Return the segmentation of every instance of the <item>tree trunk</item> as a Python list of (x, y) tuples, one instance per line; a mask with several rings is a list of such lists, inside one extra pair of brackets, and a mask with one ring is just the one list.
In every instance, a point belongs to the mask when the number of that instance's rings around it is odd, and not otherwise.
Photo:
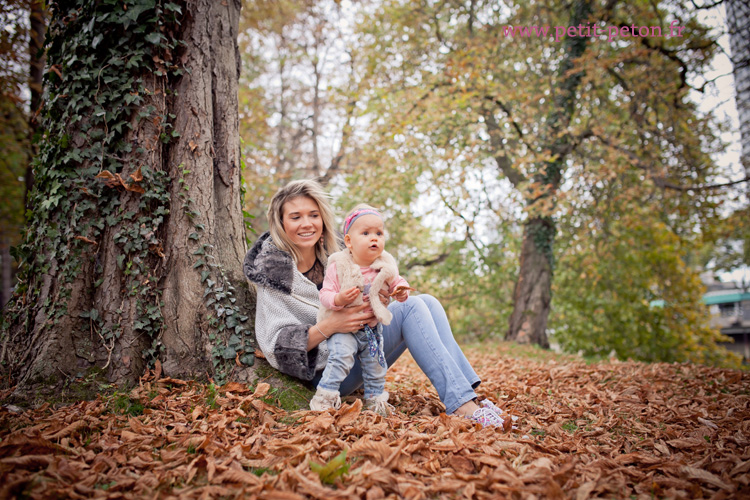
[[(30, 100), (29, 129), (31, 140), (32, 154), (36, 154), (34, 142), (34, 136), (38, 128), (37, 113), (42, 103), (43, 75), (46, 58), (43, 51), (46, 28), (46, 12), (43, 0), (31, 0), (29, 17), (30, 25), (29, 48), (29, 80)], [(24, 175), (25, 185), (24, 207), (28, 207), (28, 200), (33, 184), (33, 171), (31, 162), (29, 162)]]
[(4, 232), (0, 234), (0, 288), (0, 309), (4, 309), (10, 299), (11, 283), (11, 276), (12, 272), (10, 250), (10, 237)]
[(93, 369), (103, 369), (111, 383), (134, 383), (149, 366), (161, 365), (165, 376), (211, 378), (220, 383), (230, 378), (247, 379), (252, 373), (254, 346), (246, 321), (252, 313), (253, 297), (241, 272), (246, 245), (241, 206), (237, 88), (240, 64), (237, 41), (240, 1), (189, 0), (182, 2), (130, 0), (113, 5), (91, 0), (51, 2), (48, 85), (50, 97), (44, 108), (44, 138), (35, 168), (36, 179), (30, 202), (34, 213), (21, 251), (25, 286), (16, 299), (10, 322), (8, 359), (19, 398), (35, 385), (50, 387), (64, 379), (80, 376)]
[(510, 326), (507, 338), (523, 344), (536, 344), (545, 348), (549, 347), (546, 331), (547, 322), (550, 310), (552, 270), (550, 255), (554, 234), (554, 224), (550, 219), (540, 218), (534, 218), (525, 225), (524, 229), (520, 261), (520, 269), (519, 276), (514, 289), (514, 307), (510, 320)]
[[(167, 267), (165, 294), (164, 368), (166, 372), (199, 376), (206, 373), (210, 364), (212, 344), (207, 337), (206, 313), (203, 309), (205, 287), (201, 281), (201, 272), (194, 271), (192, 254), (204, 241), (212, 246), (209, 251), (223, 267), (227, 279), (223, 280), (224, 286), (247, 287), (241, 266), (247, 249), (242, 215), (241, 198), (239, 125), (237, 96), (240, 61), (237, 43), (240, 1), (229, 1), (229, 7), (213, 0), (203, 0), (190, 5), (183, 27), (187, 35), (182, 38), (193, 50), (189, 51), (186, 65), (189, 75), (178, 82), (173, 114), (177, 114), (175, 128), (180, 131), (182, 142), (170, 150), (168, 162), (171, 179), (179, 178), (183, 169), (189, 169), (185, 184), (201, 214), (192, 221), (186, 211), (170, 218), (166, 231)], [(205, 225), (201, 239), (193, 244), (190, 235), (201, 222)], [(183, 187), (173, 182), (171, 200), (177, 200)], [(202, 269), (214, 263), (209, 261)]]
[[(550, 308), (554, 257), (553, 246), (555, 235), (555, 224), (551, 214), (555, 206), (554, 197), (561, 182), (566, 156), (570, 150), (571, 137), (567, 129), (575, 110), (576, 94), (583, 76), (583, 71), (572, 71), (577, 60), (585, 51), (588, 38), (583, 37), (568, 37), (564, 41), (565, 56), (558, 71), (559, 89), (554, 101), (555, 105), (547, 121), (548, 129), (546, 135), (549, 139), (548, 148), (553, 153), (553, 159), (539, 165), (532, 180), (544, 190), (542, 194), (528, 201), (530, 217), (524, 228), (519, 274), (514, 291), (514, 306), (506, 339), (524, 343), (535, 343), (545, 348), (549, 347), (546, 329)], [(591, 9), (591, 1), (577, 0), (572, 5), (570, 27), (587, 22)], [(554, 200), (547, 208), (540, 208), (551, 196)]]

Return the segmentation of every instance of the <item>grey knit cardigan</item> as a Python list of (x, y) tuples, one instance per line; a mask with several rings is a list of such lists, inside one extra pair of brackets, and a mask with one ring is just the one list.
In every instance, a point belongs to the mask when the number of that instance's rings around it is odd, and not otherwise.
[(315, 323), (320, 305), (319, 294), (316, 285), (303, 276), (297, 268), (290, 254), (279, 249), (273, 242), (270, 233), (266, 232), (259, 238), (248, 252), (244, 261), (244, 272), (249, 281), (256, 285), (257, 295), (255, 330), (258, 345), (269, 363), (275, 368), (286, 374), (308, 381), (314, 378), (316, 371), (324, 369), (328, 358), (328, 348), (325, 340), (313, 350), (307, 351), (308, 329)]

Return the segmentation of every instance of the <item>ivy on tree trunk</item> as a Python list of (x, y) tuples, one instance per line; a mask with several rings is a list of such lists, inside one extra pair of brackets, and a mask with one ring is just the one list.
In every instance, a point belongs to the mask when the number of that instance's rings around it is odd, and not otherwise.
[(220, 383), (229, 378), (247, 378), (252, 372), (254, 346), (248, 320), (254, 300), (242, 273), (241, 263), (247, 247), (242, 213), (237, 101), (238, 62), (237, 37), (240, 2), (146, 0), (61, 0), (51, 3), (44, 104), (40, 116), (42, 137), (34, 168), (35, 184), (29, 200), (31, 212), (24, 244), (17, 251), (23, 269), (14, 304), (6, 319), (2, 362), (8, 364), (19, 395), (40, 381), (49, 386), (59, 379), (77, 377), (92, 369), (104, 369), (110, 382), (133, 383), (151, 366), (160, 363), (166, 376), (210, 378)]

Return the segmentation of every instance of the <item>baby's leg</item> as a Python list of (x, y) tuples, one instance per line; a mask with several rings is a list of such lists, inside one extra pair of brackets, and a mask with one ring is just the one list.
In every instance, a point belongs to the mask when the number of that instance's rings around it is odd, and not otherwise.
[(357, 342), (355, 337), (348, 333), (338, 333), (332, 335), (328, 341), (329, 357), (321, 379), (318, 384), (316, 393), (310, 402), (310, 409), (316, 411), (324, 411), (330, 408), (339, 408), (341, 402), (339, 389), (342, 381), (345, 379), (354, 363), (357, 350)]
[(384, 393), (385, 378), (387, 367), (381, 366), (378, 361), (378, 352), (373, 356), (370, 351), (366, 334), (361, 331), (356, 334), (358, 345), (358, 355), (362, 371), (362, 376), (364, 384), (364, 399), (370, 399), (374, 398)]
[(355, 361), (355, 355), (358, 350), (358, 342), (354, 335), (347, 333), (335, 333), (327, 341), (329, 352), (328, 360), (320, 381), (318, 387), (330, 391), (334, 391), (338, 392), (342, 381), (346, 378)]

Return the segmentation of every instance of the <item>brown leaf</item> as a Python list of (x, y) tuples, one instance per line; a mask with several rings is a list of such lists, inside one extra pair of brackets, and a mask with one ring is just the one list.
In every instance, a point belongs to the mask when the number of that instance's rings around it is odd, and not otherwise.
[(750, 471), (750, 460), (743, 462), (738, 465), (732, 469), (731, 473), (730, 471), (730, 476), (734, 476), (740, 474), (744, 474)]
[(229, 392), (238, 394), (242, 394), (250, 392), (250, 389), (247, 384), (243, 384), (235, 382), (229, 382), (223, 386), (218, 390), (221, 392)]
[(139, 166), (137, 170), (137, 171), (132, 174), (130, 174), (130, 178), (135, 182), (140, 182), (143, 180), (143, 176), (141, 171), (141, 167)]
[(136, 192), (140, 194), (144, 194), (145, 193), (145, 189), (135, 184), (128, 184), (122, 183), (123, 187), (127, 190), (132, 192)]
[(588, 481), (580, 486), (576, 492), (576, 500), (585, 500), (589, 498), (591, 494), (596, 488), (597, 482), (595, 481)]
[(386, 442), (378, 441), (373, 441), (368, 438), (364, 438), (354, 443), (351, 448), (351, 456), (370, 456), (376, 459), (376, 462), (382, 463), (389, 457), (392, 451)]
[(703, 482), (720, 488), (728, 491), (732, 491), (735, 489), (719, 477), (705, 470), (693, 467), (685, 466), (680, 470), (690, 478), (699, 480)]
[(257, 385), (257, 386), (255, 391), (253, 395), (257, 398), (263, 398), (267, 394), (270, 389), (270, 385), (268, 383), (262, 382)]
[(668, 441), (666, 443), (675, 448), (680, 449), (689, 449), (706, 445), (705, 441), (701, 442), (700, 440), (696, 439), (676, 439)]
[(449, 460), (451, 468), (459, 472), (467, 474), (474, 474), (475, 470), (473, 463), (468, 459), (462, 456), (454, 455)]
[(322, 412), (309, 424), (308, 428), (315, 432), (319, 432), (330, 429), (332, 427), (334, 420), (334, 416), (328, 412)]
[(26, 456), (15, 457), (11, 457), (0, 459), (0, 464), (10, 465), (14, 467), (27, 468), (40, 468), (49, 466), (53, 461), (53, 457), (49, 455), (24, 455)]
[(81, 420), (77, 420), (58, 432), (50, 435), (44, 435), (45, 439), (54, 440), (59, 439), (63, 437), (71, 434), (77, 430), (82, 428), (86, 426), (86, 422)]
[(253, 485), (257, 485), (261, 484), (261, 480), (255, 474), (242, 470), (232, 469), (228, 469), (216, 478), (216, 482), (221, 483), (239, 483)]
[(361, 399), (357, 398), (351, 405), (344, 405), (336, 412), (336, 426), (341, 427), (355, 421), (361, 412), (363, 404)]
[(98, 241), (97, 243), (96, 241), (83, 236), (78, 235), (74, 237), (74, 238), (85, 242), (94, 245), (98, 245)]

